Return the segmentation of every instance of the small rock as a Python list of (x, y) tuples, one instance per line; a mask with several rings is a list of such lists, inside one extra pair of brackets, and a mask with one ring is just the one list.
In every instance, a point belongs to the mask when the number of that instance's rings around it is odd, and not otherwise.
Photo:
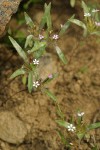
[(0, 139), (1, 139), (9, 143), (16, 144), (22, 143), (27, 133), (27, 129), (23, 122), (16, 117), (12, 112), (7, 111), (3, 111), (1, 112), (0, 113)]

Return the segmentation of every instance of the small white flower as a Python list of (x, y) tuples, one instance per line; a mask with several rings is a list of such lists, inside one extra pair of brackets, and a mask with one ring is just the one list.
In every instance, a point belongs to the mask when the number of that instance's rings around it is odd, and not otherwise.
[(92, 15), (89, 13), (84, 13), (85, 18), (86, 17), (90, 17)]
[(80, 117), (82, 117), (84, 114), (84, 112), (79, 112), (76, 114)]
[(97, 26), (100, 26), (100, 22), (95, 22), (96, 27)]
[(36, 88), (40, 85), (38, 81), (34, 82), (33, 83), (33, 87), (37, 87)]
[(60, 37), (56, 34), (55, 35), (54, 34), (52, 38), (56, 40)]
[(64, 25), (60, 24), (61, 29)]
[(99, 11), (100, 10), (94, 9), (91, 11), (94, 13)]
[(76, 128), (73, 124), (69, 124), (67, 128), (68, 128), (68, 131), (70, 131), (74, 132)]
[(33, 63), (38, 65), (39, 64), (39, 60), (35, 59), (34, 58)]
[(44, 36), (39, 34), (39, 38), (40, 40), (44, 39)]

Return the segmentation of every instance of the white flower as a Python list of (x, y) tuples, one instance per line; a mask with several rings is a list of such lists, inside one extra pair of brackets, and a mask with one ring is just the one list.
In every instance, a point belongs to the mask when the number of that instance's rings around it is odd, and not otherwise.
[(80, 117), (82, 117), (84, 114), (84, 112), (79, 112), (76, 114)]
[(76, 128), (73, 124), (69, 124), (67, 128), (68, 128), (68, 131), (70, 131), (74, 132)]
[(60, 37), (56, 34), (55, 35), (54, 34), (52, 38), (56, 40)]
[(97, 26), (100, 26), (100, 22), (95, 22), (96, 27)]
[(61, 28), (65, 25), (60, 24)]
[(39, 34), (39, 38), (40, 40), (44, 39), (44, 36)]
[(99, 11), (100, 10), (94, 9), (91, 11), (94, 13)]
[(33, 87), (37, 87), (36, 88), (40, 85), (38, 81), (34, 82), (33, 83)]
[(92, 15), (89, 13), (84, 13), (84, 16), (89, 17)]
[(39, 60), (35, 59), (33, 61), (34, 64), (39, 64)]

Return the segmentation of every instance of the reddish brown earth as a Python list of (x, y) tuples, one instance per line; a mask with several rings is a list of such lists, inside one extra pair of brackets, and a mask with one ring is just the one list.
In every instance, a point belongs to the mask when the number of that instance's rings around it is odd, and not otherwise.
[[(93, 37), (87, 38), (84, 43), (82, 38), (82, 34), (79, 28), (75, 26), (71, 26), (66, 35), (60, 39), (58, 43), (61, 48), (69, 61), (68, 65), (63, 65), (59, 60), (54, 50), (53, 49), (47, 50), (52, 53), (52, 58), (48, 63), (48, 59), (45, 60), (47, 65), (46, 70), (47, 72), (48, 65), (53, 67), (55, 71), (59, 72), (59, 76), (53, 83), (49, 84), (49, 87), (54, 94), (58, 97), (58, 101), (62, 109), (66, 116), (67, 121), (73, 114), (75, 117), (77, 109), (80, 109), (85, 112), (85, 118), (87, 123), (91, 123), (100, 121), (100, 43), (100, 39), (97, 37)], [(0, 47), (0, 107), (0, 111), (10, 111), (14, 114), (27, 126), (28, 132), (23, 143), (19, 145), (13, 145), (6, 142), (0, 140), (0, 146), (1, 150), (67, 150), (62, 144), (56, 132), (58, 125), (54, 122), (57, 118), (55, 106), (49, 98), (42, 94), (38, 92), (30, 94), (26, 90), (16, 94), (15, 93), (26, 88), (22, 84), (20, 78), (15, 79), (12, 83), (5, 87), (9, 81), (9, 77), (17, 68), (21, 66), (22, 61), (17, 54), (12, 51), (3, 44), (1, 44)], [(55, 8), (52, 9), (52, 17), (53, 21), (56, 31), (60, 28), (60, 24), (65, 22), (66, 20), (71, 14), (68, 8), (64, 7), (66, 6), (60, 7)], [(82, 142), (80, 148), (77, 141), (73, 141), (74, 145), (72, 149), (75, 150), (92, 150), (92, 144), (94, 144), (93, 135), (94, 135), (96, 143), (100, 148), (100, 142), (99, 144), (100, 139), (99, 134), (100, 136), (100, 130), (98, 129), (90, 133), (91, 137), (89, 142), (86, 141)], [(31, 8), (30, 13), (31, 16), (38, 21), (41, 15), (42, 10), (41, 7), (34, 7), (36, 8)], [(83, 67), (86, 67), (85, 71), (81, 71)], [(48, 73), (53, 70), (49, 67)], [(15, 21), (12, 19), (11, 24)], [(33, 11), (34, 9), (34, 15)]]

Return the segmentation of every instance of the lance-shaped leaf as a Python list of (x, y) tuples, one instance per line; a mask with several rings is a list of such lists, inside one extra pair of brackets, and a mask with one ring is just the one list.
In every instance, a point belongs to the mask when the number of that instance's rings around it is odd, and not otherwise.
[(75, 5), (76, 0), (70, 0), (70, 4), (73, 8)]
[(32, 20), (26, 12), (24, 12), (26, 24), (29, 25), (32, 29), (34, 26), (34, 24)]
[[(69, 27), (71, 23), (70, 21), (67, 21), (64, 25), (63, 24), (59, 33), (59, 35), (63, 35)], [(69, 19), (73, 19), (75, 15), (74, 15)]]
[(45, 7), (45, 11), (40, 23), (40, 28), (39, 26), (40, 30), (41, 30), (47, 22), (47, 26), (49, 31), (52, 30), (52, 24), (50, 12), (51, 8), (51, 4), (50, 2), (48, 6), (46, 3), (44, 9)]
[(12, 79), (18, 76), (25, 74), (25, 72), (22, 68), (17, 70), (10, 76), (10, 79)]
[(31, 48), (33, 42), (32, 38), (33, 40), (33, 35), (28, 35), (30, 36), (27, 36), (25, 44), (25, 48), (27, 48), (28, 44)]
[(64, 127), (67, 128), (69, 128), (67, 127), (71, 124), (67, 122), (62, 120), (56, 120), (56, 121), (59, 125)]
[(100, 128), (100, 122), (96, 123), (94, 123), (90, 125), (88, 125), (87, 130), (92, 130), (93, 129)]
[(86, 36), (87, 34), (87, 28), (85, 24), (81, 21), (76, 19), (71, 19), (70, 17), (69, 21), (83, 28), (84, 30), (84, 34), (82, 35)]
[(65, 138), (63, 134), (61, 131), (57, 130), (57, 132), (59, 136), (64, 144), (65, 145), (70, 146), (69, 142), (66, 140), (66, 136)]
[(31, 93), (33, 88), (33, 73), (31, 72), (29, 72), (28, 79), (28, 89), (29, 93)]
[(67, 62), (66, 58), (61, 50), (58, 46), (55, 46), (55, 48), (59, 57), (64, 64), (67, 64)]
[(95, 31), (97, 32), (92, 32), (91, 35), (95, 35), (100, 36), (100, 31)]
[(43, 42), (36, 41), (32, 49), (28, 51), (29, 54), (38, 50), (41, 48), (46, 46), (46, 42), (45, 41)]
[(82, 7), (84, 11), (84, 13), (89, 13), (89, 9), (87, 5), (86, 5), (84, 1), (82, 1)]
[(19, 55), (23, 58), (25, 62), (28, 62), (28, 59), (26, 53), (24, 51), (20, 46), (13, 38), (9, 36), (9, 38), (12, 44), (17, 51)]
[(50, 97), (55, 103), (57, 100), (56, 96), (47, 89), (44, 89), (44, 93), (46, 93), (46, 95)]

